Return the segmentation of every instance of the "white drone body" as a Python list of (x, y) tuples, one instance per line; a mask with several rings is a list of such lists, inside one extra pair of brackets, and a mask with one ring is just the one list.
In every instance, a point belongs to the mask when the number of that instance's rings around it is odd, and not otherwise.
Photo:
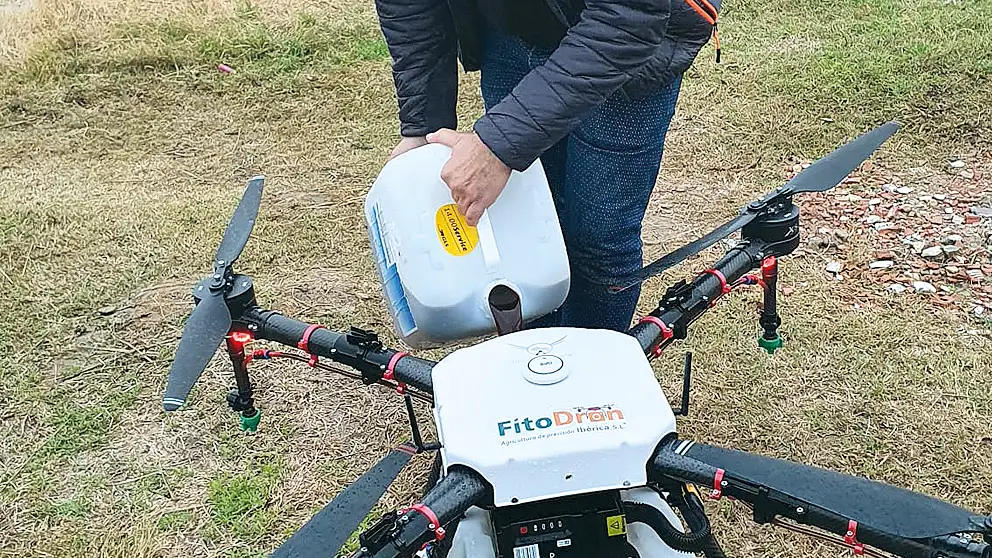
[[(492, 485), (497, 508), (585, 493), (619, 490), (623, 498), (656, 505), (680, 531), (683, 527), (665, 501), (647, 486), (646, 466), (660, 441), (675, 430), (675, 416), (638, 341), (629, 335), (613, 331), (572, 328), (544, 328), (515, 332), (455, 351), (439, 362), (433, 369), (434, 409), (444, 471), (457, 464), (473, 469)], [(450, 558), (464, 554), (472, 558), (494, 555), (483, 550), (490, 543), (468, 540), (473, 522), (478, 527), (476, 536), (488, 536), (484, 512), (474, 507), (457, 530)], [(627, 537), (643, 557), (689, 556), (669, 549), (647, 525), (629, 524)]]

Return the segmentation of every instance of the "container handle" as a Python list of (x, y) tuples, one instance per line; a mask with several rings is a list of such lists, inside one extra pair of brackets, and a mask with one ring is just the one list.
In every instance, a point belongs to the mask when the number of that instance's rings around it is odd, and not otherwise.
[(477, 228), (479, 235), (480, 246), (482, 251), (486, 267), (492, 270), (500, 261), (500, 256), (488, 211), (487, 209), (483, 213), (478, 223)]

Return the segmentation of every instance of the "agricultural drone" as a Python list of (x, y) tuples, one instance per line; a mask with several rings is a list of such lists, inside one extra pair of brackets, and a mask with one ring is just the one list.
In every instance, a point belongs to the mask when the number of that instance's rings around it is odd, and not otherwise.
[[(837, 149), (773, 191), (746, 206), (734, 220), (648, 266), (624, 283), (603, 287), (613, 293), (634, 286), (740, 230), (740, 240), (704, 272), (669, 287), (656, 308), (625, 333), (577, 328), (521, 328), (519, 299), (490, 300), (496, 323), (496, 337), (453, 351), (437, 363), (383, 345), (376, 333), (356, 328), (341, 333), (286, 317), (258, 305), (252, 280), (233, 268), (247, 242), (260, 206), (263, 178), (251, 179), (212, 262), (213, 273), (193, 287), (195, 306), (185, 325), (162, 402), (166, 411), (178, 410), (218, 348), (225, 344), (238, 386), (226, 398), (245, 430), (256, 430), (260, 417), (247, 371), (250, 362), (285, 357), (344, 374), (367, 385), (378, 384), (404, 396), (414, 442), (397, 447), (343, 491), (273, 552), (273, 558), (335, 556), (354, 534), (414, 454), (437, 451), (425, 494), (410, 506), (378, 516), (359, 536), (354, 558), (446, 557), (471, 558), (655, 558), (703, 554), (709, 558), (724, 556), (702, 506), (704, 498), (729, 498), (750, 507), (757, 524), (772, 523), (849, 547), (856, 554), (880, 555), (879, 551), (909, 558), (992, 558), (992, 518), (895, 486), (827, 470), (679, 438), (675, 416), (687, 412), (691, 358), (686, 358), (681, 409), (673, 409), (656, 379), (649, 362), (674, 342), (686, 338), (688, 327), (725, 295), (751, 284), (763, 290), (760, 345), (771, 354), (781, 345), (776, 295), (779, 258), (791, 254), (800, 244), (799, 210), (793, 196), (833, 189), (896, 132), (898, 125), (890, 122)], [(414, 413), (414, 399), (429, 405), (437, 430), (437, 443), (424, 443)], [(245, 350), (251, 340), (267, 340), (294, 348), (290, 351)], [(322, 358), (355, 371), (329, 367)]]

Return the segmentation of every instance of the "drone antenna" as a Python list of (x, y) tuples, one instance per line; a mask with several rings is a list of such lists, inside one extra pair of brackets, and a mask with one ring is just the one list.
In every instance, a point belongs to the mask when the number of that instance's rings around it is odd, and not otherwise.
[(688, 416), (689, 406), (689, 400), (691, 381), (692, 352), (686, 352), (684, 361), (683, 384), (681, 405), (679, 409), (674, 411), (675, 416)]
[(442, 445), (435, 443), (425, 445), (423, 441), (418, 423), (415, 415), (411, 396), (405, 393), (404, 398), (405, 404), (411, 428), (414, 444), (418, 454), (428, 451), (432, 451), (440, 449)]

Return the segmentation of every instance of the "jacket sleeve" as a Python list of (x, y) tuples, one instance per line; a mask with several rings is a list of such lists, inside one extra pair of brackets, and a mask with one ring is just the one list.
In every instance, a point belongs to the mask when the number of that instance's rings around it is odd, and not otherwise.
[(535, 161), (541, 154), (574, 129), (591, 110), (597, 107), (621, 87), (658, 52), (658, 48), (664, 40), (669, 20), (672, 0), (588, 0), (579, 21), (572, 26), (559, 46), (544, 64), (535, 68), (524, 77), (507, 97), (493, 107), (475, 123), (474, 130), (499, 159), (514, 170), (523, 170)]
[(457, 41), (452, 17), (446, 0), (375, 0), (381, 28), (392, 59), (392, 70), (399, 108), (400, 133), (404, 136), (422, 136), (441, 128), (457, 128), (456, 106), (458, 81), (457, 66)]

